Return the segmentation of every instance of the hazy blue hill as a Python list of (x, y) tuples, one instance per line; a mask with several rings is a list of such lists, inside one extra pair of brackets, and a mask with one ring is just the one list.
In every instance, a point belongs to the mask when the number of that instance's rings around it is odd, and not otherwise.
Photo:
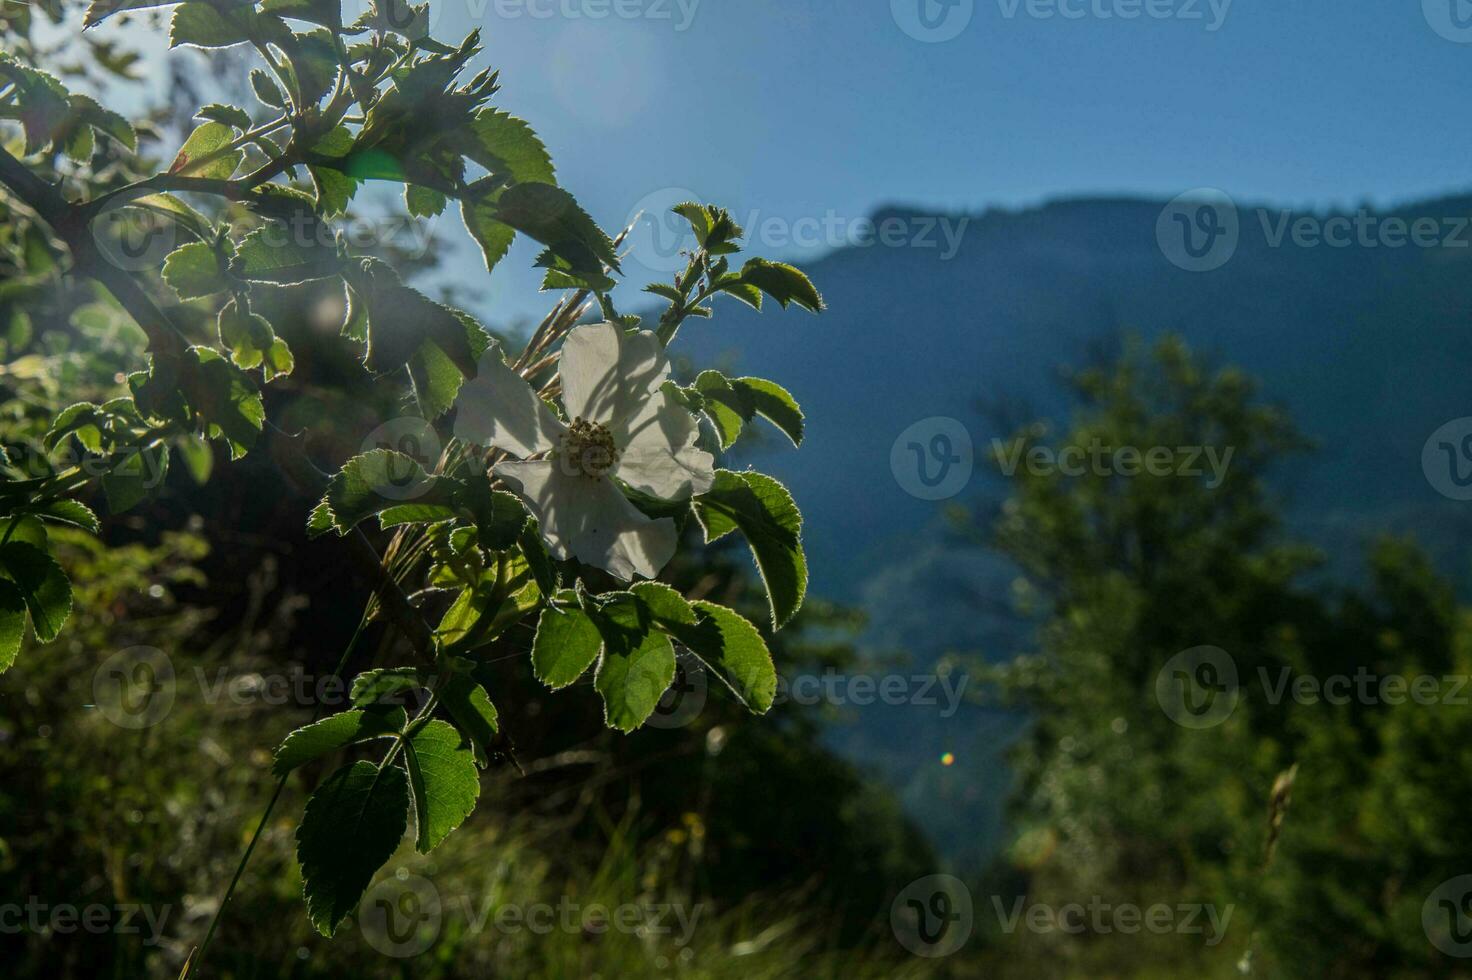
[[(890, 472), (890, 446), (908, 425), (931, 416), (950, 416), (967, 424), (978, 452), (978, 473), (959, 501), (995, 499), (999, 485), (981, 469), (989, 440), (1007, 434), (977, 410), (980, 404), (1007, 406), (1013, 419), (1057, 414), (1064, 404), (1058, 374), (1126, 331), (1181, 333), (1198, 349), (1258, 376), (1268, 397), (1285, 405), (1320, 448), (1276, 475), (1296, 531), (1325, 545), (1336, 567), (1352, 571), (1360, 540), (1383, 529), (1417, 534), (1437, 552), (1448, 571), (1466, 581), (1465, 543), (1472, 535), (1469, 507), (1438, 496), (1421, 473), (1421, 448), (1436, 427), (1472, 412), (1472, 228), (1442, 247), (1299, 247), (1287, 236), (1274, 248), (1271, 235), (1284, 219), (1278, 207), (1266, 207), (1266, 231), (1256, 205), (1238, 202), (1242, 238), (1230, 262), (1210, 272), (1190, 273), (1170, 264), (1156, 241), (1156, 224), (1165, 201), (1091, 199), (1063, 201), (1019, 212), (992, 211), (972, 219), (958, 254), (943, 262), (940, 249), (847, 248), (806, 266), (832, 308), (821, 318), (798, 312), (753, 314), (728, 301), (714, 323), (692, 322), (680, 340), (703, 359), (718, 356), (743, 373), (771, 377), (793, 390), (809, 415), (809, 437), (799, 454), (769, 438), (750, 448), (748, 459), (787, 482), (804, 509), (815, 592), (870, 605), (876, 646), (908, 649), (922, 666), (947, 649), (982, 645), (992, 656), (1008, 656), (1018, 633), (991, 609), (1006, 596), (1008, 571), (996, 561), (956, 555), (946, 543), (939, 517), (946, 504), (919, 501), (904, 493)], [(866, 712), (863, 727), (837, 734), (848, 750), (904, 783), (910, 804), (951, 845), (973, 843), (979, 814), (958, 807), (944, 785), (959, 778), (993, 796), (999, 784), (984, 751), (950, 741), (979, 724), (977, 714), (940, 721), (932, 708)], [(1447, 222), (1472, 216), (1472, 197), (1448, 197), (1376, 215)], [(946, 747), (977, 764), (938, 772), (932, 762)], [(922, 600), (920, 589), (946, 582), (945, 601)], [(877, 217), (917, 214), (892, 208)]]

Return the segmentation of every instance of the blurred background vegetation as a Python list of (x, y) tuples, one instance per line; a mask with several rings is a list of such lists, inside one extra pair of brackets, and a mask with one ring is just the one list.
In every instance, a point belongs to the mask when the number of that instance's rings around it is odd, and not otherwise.
[[(1427, 942), (1422, 904), (1440, 883), (1472, 865), (1463, 829), (1472, 801), (1472, 708), (1450, 703), (1387, 711), (1384, 705), (1271, 703), (1254, 679), (1265, 674), (1472, 674), (1472, 613), (1412, 542), (1386, 538), (1369, 552), (1369, 582), (1339, 582), (1282, 527), (1273, 474), (1309, 445), (1243, 374), (1166, 340), (1127, 340), (1071, 375), (1073, 407), (1064, 426), (1030, 421), (1017, 434), (1031, 446), (1233, 446), (1236, 455), (1221, 487), (1178, 478), (1012, 474), (1004, 504), (955, 509), (954, 542), (1004, 555), (1019, 571), (1007, 603), (1029, 624), (1028, 650), (955, 650), (945, 666), (978, 677), (969, 694), (1027, 719), (1009, 754), (1012, 783), (1001, 855), (982, 866), (947, 867), (878, 779), (824, 741), (832, 708), (783, 704), (765, 719), (749, 719), (716, 688), (689, 722), (622, 737), (602, 729), (598, 699), (586, 685), (549, 697), (522, 659), (484, 650), (479, 671), (515, 744), (486, 774), (482, 807), (431, 859), (403, 850), (385, 880), (428, 881), (443, 906), (432, 945), (414, 958), (386, 957), (367, 922), (328, 942), (311, 930), (301, 904), (292, 833), (314, 770), (293, 779), (223, 920), (206, 975), (224, 977), (888, 977), (1448, 976), (1455, 964)], [(157, 944), (141, 915), (140, 933), (28, 930), (0, 936), (9, 977), (173, 977), (204, 932), (271, 791), (270, 750), (321, 707), (313, 697), (270, 703), (283, 680), (326, 678), (358, 623), (369, 587), (350, 574), (333, 538), (306, 543), (304, 499), (264, 453), (230, 466), (203, 450), (183, 454), (155, 499), (106, 523), (101, 537), (59, 532), (77, 611), (58, 643), (25, 650), (0, 681), (0, 897), (50, 906), (145, 905), (162, 917)], [(64, 255), (0, 195), (0, 437), (13, 461), (41, 459), (40, 437), (59, 407), (119, 395), (144, 346), (142, 334), (107, 297), (64, 277)], [(296, 352), (296, 372), (267, 391), (268, 416), (285, 430), (307, 430), (309, 451), (327, 469), (408, 408), (364, 373), (334, 333), (335, 296), (310, 285), (276, 290), (268, 316)], [(1097, 896), (1140, 905), (1198, 903), (1232, 911), (1225, 937), (1007, 930), (1005, 914), (1018, 899), (1057, 908)], [(1205, 638), (1232, 652), (1245, 691), (1231, 717), (1207, 731), (1174, 724), (1154, 695), (1159, 665)], [(944, 869), (961, 875), (973, 898), (974, 933), (957, 954), (930, 961), (896, 943), (890, 903), (909, 882)], [(884, 670), (858, 643), (864, 611), (814, 602), (772, 644), (782, 674)], [(492, 909), (559, 903), (680, 907), (700, 916), (692, 932), (497, 929)], [(120, 728), (98, 704), (109, 657), (138, 646), (164, 650), (173, 668), (171, 711), (148, 728)], [(101, 85), (133, 64), (114, 47), (40, 51), (27, 40), (45, 6), (1, 6), (5, 47), (56, 72)], [(745, 554), (718, 547), (667, 577), (764, 621)], [(92, 194), (137, 175), (101, 141), (85, 169), (52, 160), (74, 187)], [(176, 106), (157, 107), (146, 126), (161, 157), (194, 101), (190, 80), (178, 78)], [(375, 623), (352, 670), (396, 663), (392, 632)], [(408, 274), (435, 261), (384, 250)]]

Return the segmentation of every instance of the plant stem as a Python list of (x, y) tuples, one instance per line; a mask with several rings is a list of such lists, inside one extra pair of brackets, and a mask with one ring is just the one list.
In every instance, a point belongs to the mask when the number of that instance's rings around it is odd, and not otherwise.
[[(187, 969), (181, 980), (190, 980), (197, 966), (202, 962), (224, 912), (244, 872), (268, 821), (284, 790), (290, 774), (285, 772), (278, 780), (273, 793), (238, 864), (233, 876), (212, 918), (203, 941), (197, 951), (190, 957)], [(368, 617), (365, 611), (333, 672), (334, 677), (340, 676), (345, 669), (349, 659), (364, 631), (368, 622)], [(320, 718), (323, 704), (319, 701), (314, 712), (313, 722)]]

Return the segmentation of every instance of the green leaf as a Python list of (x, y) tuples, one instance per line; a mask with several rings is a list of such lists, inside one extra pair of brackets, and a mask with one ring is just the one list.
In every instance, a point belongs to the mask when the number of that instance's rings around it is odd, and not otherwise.
[(487, 481), (471, 481), (463, 498), (474, 517), (478, 540), (481, 546), (491, 551), (502, 551), (515, 546), (528, 519), (527, 509), (518, 496), (504, 491), (490, 491)]
[(484, 769), (489, 763), (489, 756), (498, 730), (498, 713), (484, 688), (467, 675), (456, 674), (446, 681), (439, 692), (440, 701), (461, 731), (470, 741), (475, 751), (477, 763)]
[(551, 184), (529, 182), (517, 184), (504, 190), (496, 201), (494, 211), (497, 220), (542, 243), (568, 262), (573, 271), (602, 274), (604, 265), (618, 271), (618, 260), (611, 241), (569, 193)]
[(804, 432), (804, 416), (799, 405), (790, 393), (776, 383), (760, 378), (745, 377), (734, 379), (730, 383), (732, 388), (743, 396), (746, 402), (755, 412), (779, 428), (792, 442), (794, 446), (800, 446)]
[(511, 553), (497, 558), (496, 566), (500, 568), (499, 580), (495, 568), (487, 570), (468, 588), (464, 589), (437, 626), (436, 636), (452, 653), (463, 654), (493, 640), (507, 627), (517, 622), (541, 602), (542, 596), (527, 564), (519, 554)]
[(572, 684), (584, 673), (597, 657), (603, 642), (599, 629), (583, 610), (575, 608), (558, 608), (550, 603), (541, 613), (532, 649), (532, 661), (535, 677), (554, 691)]
[(341, 28), (341, 0), (263, 0), (260, 6), (261, 10), (284, 18), (307, 21), (332, 29)]
[(453, 507), (441, 504), (406, 504), (386, 509), (379, 514), (380, 528), (385, 530), (396, 527), (415, 524), (434, 523), (453, 519), (459, 516), (459, 512)]
[(218, 330), (221, 343), (231, 354), (232, 361), (240, 368), (247, 369), (259, 366), (277, 338), (268, 321), (258, 314), (240, 312), (236, 301), (232, 300), (221, 309), (218, 319)]
[(758, 312), (762, 309), (763, 297), (762, 291), (754, 285), (740, 281), (738, 276), (732, 281), (723, 282), (717, 287), (719, 291), (724, 292), (735, 297)]
[(215, 103), (207, 105), (195, 113), (196, 118), (212, 121), (235, 127), (241, 130), (247, 130), (251, 128), (252, 122), (250, 114), (243, 109), (233, 106)]
[(733, 243), (744, 236), (744, 230), (735, 223), (728, 211), (718, 207), (690, 202), (685, 202), (672, 208), (673, 213), (683, 216), (690, 223), (700, 245), (715, 255), (726, 254), (737, 250)]
[(489, 106), (477, 113), (472, 123), (460, 136), (459, 148), (468, 158), (484, 167), (493, 174), (509, 177), (513, 183), (533, 182), (555, 186), (555, 169), (545, 146), (526, 121)]
[(268, 106), (279, 109), (284, 107), (285, 99), (279, 87), (271, 76), (261, 69), (252, 69), (249, 76), (252, 88), (259, 100)]
[(609, 726), (625, 733), (632, 732), (643, 724), (654, 711), (660, 699), (673, 682), (676, 669), (674, 650), (668, 636), (661, 632), (649, 632), (633, 650), (621, 651), (606, 645), (595, 676), (595, 686), (603, 698), (605, 706), (605, 721)]
[(68, 118), (71, 110), (70, 92), (53, 76), (23, 64), (4, 51), (0, 51), (0, 80), (7, 80), (15, 86), (10, 101), (18, 104), (20, 121), (25, 134), (25, 154), (35, 153), (50, 142)]
[(99, 426), (106, 419), (96, 404), (80, 402), (66, 407), (55, 418), (51, 428), (43, 438), (43, 444), (47, 450), (52, 450), (68, 435), (75, 435), (85, 448), (93, 452), (99, 452), (101, 448), (101, 432)]
[(244, 158), (244, 151), (239, 149), (227, 150), (237, 137), (234, 127), (219, 122), (209, 121), (197, 127), (186, 140), (176, 156), (168, 171), (171, 175), (218, 179), (230, 179)]
[(509, 251), (515, 237), (515, 229), (497, 219), (494, 200), (478, 201), (467, 199), (462, 201), (461, 212), (466, 229), (481, 247), (487, 270), (492, 272), (498, 263)]
[(334, 518), (330, 507), (325, 500), (318, 503), (310, 513), (306, 527), (309, 538), (315, 538), (334, 529)]
[(683, 304), (686, 299), (686, 294), (672, 285), (661, 283), (652, 283), (644, 287), (644, 291), (660, 296), (675, 304)]
[(743, 704), (756, 713), (766, 713), (773, 705), (777, 683), (776, 669), (765, 641), (755, 626), (731, 609), (703, 600), (692, 603), (702, 619), (694, 631), (680, 633), (681, 641), (722, 679)]
[(295, 78), (296, 86), (304, 106), (316, 106), (332, 87), (336, 80), (339, 69), (336, 51), (330, 30), (323, 29), (305, 33), (293, 33), (284, 29), (284, 35), (274, 40), (287, 54), (286, 72)]
[(354, 679), (350, 691), (350, 701), (356, 707), (362, 707), (376, 703), (384, 698), (425, 687), (429, 681), (426, 672), (418, 668), (403, 667), (397, 668), (375, 669), (361, 673)]
[(212, 229), (208, 220), (196, 210), (175, 196), (165, 193), (157, 193), (131, 200), (127, 206), (143, 209), (167, 218), (196, 239), (203, 240), (212, 236)]
[(308, 169), (312, 176), (317, 193), (317, 207), (322, 215), (329, 218), (343, 214), (357, 189), (359, 181), (338, 170), (329, 167), (311, 166)]
[(381, 705), (369, 708), (347, 710), (298, 729), (289, 734), (276, 750), (272, 773), (279, 777), (318, 757), (353, 744), (396, 735), (404, 730), (408, 723), (407, 714), (402, 707)]
[(411, 216), (425, 218), (436, 216), (444, 210), (447, 200), (445, 194), (439, 191), (413, 184), (407, 184), (405, 190), (405, 206)]
[(335, 247), (328, 241), (317, 241), (311, 232), (323, 225), (306, 209), (302, 209), (303, 214), (309, 216), (309, 222), (290, 225), (277, 223), (255, 230), (243, 238), (238, 245), (232, 269), (237, 275), (249, 281), (286, 285), (300, 283), (340, 274), (343, 267)]
[(362, 314), (367, 322), (368, 346), (365, 362), (371, 371), (380, 373), (397, 369), (421, 351), (424, 344), (429, 341), (467, 377), (474, 377), (479, 357), (490, 341), (468, 315), (432, 301), (417, 291), (402, 284), (396, 272), (385, 263), (370, 259), (359, 273), (354, 275), (349, 314), (350, 321)]
[(243, 457), (264, 427), (265, 409), (260, 395), (241, 370), (210, 348), (194, 347), (188, 352), (196, 361), (195, 370), (188, 372), (183, 380), (185, 392), (191, 406), (202, 417), (212, 438), (224, 437), (229, 447), (231, 460)]
[(184, 463), (187, 471), (197, 485), (203, 485), (208, 482), (214, 466), (214, 455), (208, 440), (196, 434), (190, 434), (181, 438), (177, 443), (178, 452)]
[(298, 852), (310, 920), (321, 934), (330, 938), (343, 919), (354, 909), (379, 868), (393, 855), (406, 831), (409, 805), (408, 783), (403, 770), (393, 766), (381, 769), (369, 762), (363, 760), (343, 767), (323, 782), (309, 800), (297, 832)]
[[(460, 364), (456, 363), (437, 339), (430, 338), (425, 340), (408, 364), (409, 371), (416, 399), (425, 418), (431, 420), (437, 419), (452, 408), (466, 377)], [(477, 364), (492, 342), (489, 334), (466, 313), (446, 307), (463, 326), (466, 347)]]
[(0, 672), (7, 670), (13, 665), (23, 641), (27, 614), (27, 606), (23, 595), (17, 586), (8, 581), (0, 580)]
[(420, 505), (449, 503), (454, 499), (457, 482), (444, 477), (431, 476), (411, 457), (389, 450), (375, 450), (351, 459), (330, 480), (322, 502), (327, 506), (332, 528), (344, 534), (368, 517), (410, 502)]
[(691, 602), (670, 586), (657, 582), (640, 582), (629, 589), (648, 611), (655, 623), (688, 649), (722, 679), (743, 704), (755, 712), (766, 713), (775, 698), (777, 679), (775, 667), (765, 641), (755, 626), (731, 609), (703, 600)]
[(552, 595), (556, 593), (558, 577), (556, 568), (541, 536), (539, 522), (531, 517), (523, 528), (518, 542), (540, 592), (544, 595)]
[(411, 5), (405, 0), (372, 0), (371, 7), (351, 26), (355, 30), (372, 30), (396, 33), (411, 40), (420, 41), (428, 36), (428, 4)]
[(43, 551), (49, 551), (50, 547), (49, 537), (44, 523), (37, 517), (30, 515), (22, 515), (13, 517), (0, 518), (0, 541), (10, 541), (27, 543)]
[(269, 383), (278, 377), (289, 376), (294, 369), (294, 357), (285, 341), (278, 336), (273, 341), (270, 347), (264, 354), (262, 363), (264, 382)]
[(14, 586), (29, 613), (33, 630), (40, 642), (49, 643), (58, 636), (71, 611), (72, 597), (70, 582), (59, 564), (48, 552), (29, 543), (13, 540), (0, 547), (0, 571)]
[(777, 301), (784, 308), (794, 302), (814, 313), (822, 312), (825, 307), (821, 296), (806, 275), (793, 266), (754, 257), (744, 265), (741, 274), (742, 281), (759, 289)]
[(175, 291), (182, 300), (207, 296), (225, 290), (229, 285), (226, 271), (227, 265), (211, 244), (203, 242), (191, 242), (173, 251), (166, 257), (162, 271), (163, 278)]
[(697, 378), (694, 386), (704, 400), (703, 412), (716, 429), (722, 450), (729, 449), (739, 437), (745, 421), (752, 417), (754, 410), (742, 391), (738, 392), (720, 372), (708, 370), (702, 372)]
[(71, 95), (70, 100), (72, 109), (79, 119), (131, 150), (136, 149), (137, 137), (135, 129), (127, 119), (119, 114), (105, 108), (91, 98), (83, 95)]
[(454, 831), (474, 809), (480, 790), (480, 781), (474, 754), (455, 727), (444, 721), (431, 720), (412, 735), (407, 744), (407, 760), (416, 818), (416, 848), (421, 853), (429, 853)]
[(801, 606), (806, 592), (808, 574), (801, 538), (801, 515), (786, 488), (773, 478), (759, 473), (717, 470), (714, 484), (709, 492), (694, 498), (695, 511), (710, 543), (739, 528), (747, 539), (768, 594), (774, 630), (784, 626)]
[(95, 534), (100, 533), (101, 528), (99, 520), (93, 511), (78, 501), (67, 499), (61, 499), (48, 502), (39, 506), (31, 508), (31, 512), (49, 521), (76, 526)]
[(169, 455), (168, 447), (160, 444), (132, 453), (102, 476), (101, 481), (110, 513), (114, 515), (120, 514), (135, 507), (163, 484), (167, 474)]
[(87, 7), (84, 19), (84, 28), (90, 28), (110, 16), (123, 11), (173, 5), (178, 0), (93, 0)]
[(170, 32), (170, 48), (189, 45), (205, 48), (227, 47), (251, 40), (255, 18), (253, 7), (222, 8), (206, 2), (187, 2), (178, 7), (172, 20)]

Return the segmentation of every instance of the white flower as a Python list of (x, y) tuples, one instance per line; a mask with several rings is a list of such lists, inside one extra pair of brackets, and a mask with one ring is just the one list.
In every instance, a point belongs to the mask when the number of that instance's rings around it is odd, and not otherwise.
[(456, 436), (464, 441), (499, 449), (524, 460), (495, 465), (494, 474), (516, 489), (536, 518), (553, 554), (561, 560), (571, 555), (629, 581), (636, 574), (653, 579), (673, 555), (678, 540), (673, 520), (647, 518), (625, 497), (615, 480), (662, 500), (682, 500), (709, 490), (713, 480), (713, 456), (696, 448), (698, 420), (660, 389), (671, 370), (661, 343), (651, 331), (628, 334), (611, 322), (575, 327), (565, 340), (560, 363), (564, 407), (573, 424), (562, 424), (525, 380), (508, 367), (495, 347), (482, 359), (476, 379), (465, 384), (457, 401)]

